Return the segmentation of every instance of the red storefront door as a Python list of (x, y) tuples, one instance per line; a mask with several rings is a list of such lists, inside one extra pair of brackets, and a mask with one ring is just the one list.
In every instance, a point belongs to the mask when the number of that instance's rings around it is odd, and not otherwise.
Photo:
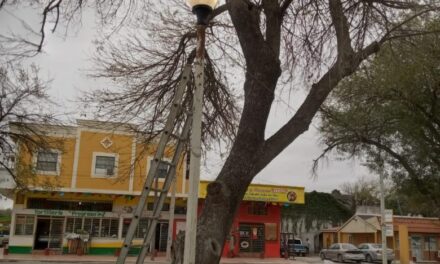
[(240, 236), (239, 245), (239, 249), (240, 255), (245, 256), (247, 255), (252, 256), (259, 256), (263, 252), (265, 247), (264, 232), (264, 224), (255, 224), (239, 223), (239, 232)]

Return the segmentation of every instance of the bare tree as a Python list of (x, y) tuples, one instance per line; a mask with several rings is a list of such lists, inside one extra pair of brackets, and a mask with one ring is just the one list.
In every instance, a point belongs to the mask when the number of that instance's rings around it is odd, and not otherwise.
[[(338, 0), (320, 1), (237, 1), (229, 0), (215, 12), (213, 21), (208, 29), (207, 68), (212, 74), (207, 74), (208, 85), (205, 93), (204, 126), (205, 143), (223, 135), (215, 131), (222, 131), (228, 135), (234, 135), (229, 155), (216, 180), (208, 186), (208, 194), (199, 221), (197, 233), (197, 263), (219, 263), (225, 237), (232, 223), (233, 217), (246, 190), (255, 175), (308, 128), (318, 110), (332, 89), (345, 77), (353, 74), (364, 60), (379, 50), (382, 44), (391, 39), (426, 33), (411, 28), (409, 22), (434, 10), (438, 10), (438, 6), (426, 5), (416, 1), (342, 1)], [(144, 26), (144, 34), (135, 33), (128, 36), (126, 41), (100, 47), (97, 59), (99, 69), (95, 76), (109, 78), (124, 86), (124, 90), (95, 92), (86, 102), (98, 102), (102, 114), (131, 119), (140, 116), (144, 124), (157, 124), (157, 115), (146, 112), (148, 105), (159, 106), (158, 112), (161, 116), (168, 111), (169, 100), (164, 104), (164, 98), (172, 98), (180, 72), (194, 48), (192, 25), (182, 16), (176, 15), (176, 9), (170, 8), (160, 13), (158, 22)], [(299, 77), (298, 66), (305, 77), (305, 83), (310, 89), (306, 98), (293, 116), (280, 130), (265, 138), (267, 120), (275, 97), (275, 91), (288, 81)], [(231, 131), (225, 130), (223, 124), (235, 123), (235, 113), (234, 102), (228, 94), (238, 94), (228, 82), (238, 72), (243, 76), (244, 102), (238, 126), (230, 126)], [(228, 74), (226, 65), (232, 61), (244, 70)], [(231, 106), (223, 109), (220, 116), (213, 103)], [(212, 119), (218, 122), (213, 127), (209, 127)], [(226, 71), (211, 71), (217, 67)], [(209, 96), (213, 93), (218, 95), (213, 99)], [(227, 12), (229, 17), (219, 15)]]
[(372, 179), (367, 179), (366, 177), (362, 177), (354, 182), (346, 182), (340, 186), (341, 191), (345, 194), (351, 195), (354, 200), (355, 206), (375, 206), (379, 205), (379, 189), (378, 184), (379, 186), (378, 180)]
[[(29, 164), (23, 163), (17, 155), (17, 151), (25, 149), (31, 153), (39, 149), (45, 149), (51, 147), (62, 147), (61, 142), (46, 137), (46, 132), (40, 124), (56, 123), (54, 115), (50, 113), (50, 106), (55, 105), (49, 98), (46, 92), (47, 88), (47, 82), (40, 80), (38, 76), (38, 68), (32, 65), (29, 70), (25, 70), (19, 65), (7, 65), (0, 68), (0, 168), (6, 170), (13, 178), (18, 189), (26, 189), (28, 185), (36, 180), (33, 168)], [(45, 186), (50, 187), (48, 183), (43, 183)]]
[[(412, 28), (409, 22), (439, 10), (439, 4), (434, 1), (400, 0), (296, 0), (228, 0), (211, 15), (213, 19), (207, 30), (206, 80), (203, 128), (205, 146), (214, 140), (229, 139), (231, 144), (230, 153), (216, 180), (208, 185), (208, 193), (199, 221), (197, 233), (197, 263), (219, 263), (226, 235), (230, 228), (236, 211), (252, 179), (291, 143), (307, 130), (318, 110), (334, 87), (345, 77), (353, 74), (364, 60), (378, 51), (383, 43), (391, 39), (408, 37), (427, 33)], [(112, 117), (120, 121), (135, 121), (142, 124), (146, 132), (160, 131), (165, 116), (182, 68), (191, 61), (195, 43), (192, 22), (181, 1), (147, 1), (149, 5), (146, 11), (136, 9), (131, 12), (142, 12), (145, 16), (132, 16), (139, 18), (132, 22), (123, 33), (124, 41), (103, 41), (97, 48), (98, 69), (93, 76), (108, 78), (124, 88), (99, 91), (87, 95), (85, 101), (97, 107), (98, 116)], [(265, 137), (267, 121), (277, 91), (287, 83), (301, 78), (308, 94), (296, 112), (286, 124), (275, 133)], [(243, 105), (239, 116), (236, 97), (243, 95)]]

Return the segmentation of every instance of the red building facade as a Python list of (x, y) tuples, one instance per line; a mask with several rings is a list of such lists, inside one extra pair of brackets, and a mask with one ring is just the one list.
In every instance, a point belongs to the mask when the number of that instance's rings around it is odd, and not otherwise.
[[(247, 257), (261, 257), (268, 258), (280, 256), (280, 234), (281, 212), (280, 205), (270, 203), (250, 201), (246, 201), (241, 204), (232, 226), (230, 236), (234, 236), (234, 238), (229, 237), (226, 242), (223, 251), (223, 257), (230, 257), (234, 256)], [(231, 254), (231, 241), (233, 241), (233, 254)]]
[[(248, 189), (234, 219), (230, 232), (226, 239), (222, 254), (222, 257), (248, 257), (271, 258), (276, 258), (280, 257), (280, 249), (281, 207), (285, 204), (304, 204), (304, 187), (252, 184)], [(209, 182), (201, 182), (199, 197), (201, 198), (199, 206), (199, 212), (203, 205), (203, 200), (206, 196), (206, 187)]]

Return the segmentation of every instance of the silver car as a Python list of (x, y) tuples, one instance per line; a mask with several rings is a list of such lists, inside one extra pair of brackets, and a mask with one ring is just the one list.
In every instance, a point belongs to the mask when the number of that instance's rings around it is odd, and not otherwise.
[(344, 262), (348, 260), (351, 261), (355, 261), (359, 263), (364, 260), (364, 255), (362, 251), (352, 244), (346, 243), (336, 243), (331, 245), (328, 249), (325, 249), (321, 250), (320, 255), (321, 259), (327, 259), (336, 260), (339, 262)]
[[(371, 263), (377, 261), (381, 261), (382, 259), (382, 246), (381, 244), (367, 243), (363, 243), (358, 246), (359, 249), (364, 253), (366, 262), (370, 262)], [(387, 261), (389, 264), (393, 261), (395, 256), (393, 250), (388, 248), (387, 251)]]

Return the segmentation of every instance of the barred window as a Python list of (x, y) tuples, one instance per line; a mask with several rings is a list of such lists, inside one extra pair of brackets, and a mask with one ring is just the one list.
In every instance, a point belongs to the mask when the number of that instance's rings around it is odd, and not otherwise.
[(65, 233), (78, 233), (82, 230), (88, 233), (93, 237), (102, 237), (117, 238), (119, 229), (119, 218), (68, 218), (67, 220)]
[(251, 215), (266, 215), (268, 214), (266, 204), (263, 202), (251, 202), (249, 205), (248, 210), (248, 214)]
[(101, 227), (101, 231), (100, 236), (103, 237), (108, 237), (117, 238), (118, 234), (118, 231), (119, 223), (118, 219), (102, 219)]
[[(137, 238), (144, 238), (144, 235), (145, 237), (147, 231), (148, 219), (144, 218), (141, 218), (137, 227), (134, 237)], [(131, 222), (131, 219), (124, 219), (123, 222), (122, 237), (125, 237), (128, 231), (129, 226)]]
[(425, 250), (430, 251), (436, 251), (437, 249), (437, 240), (435, 236), (426, 236), (424, 246), (425, 244)]
[(83, 225), (83, 230), (90, 234), (93, 232), (91, 232), (92, 230), (92, 220), (94, 219), (90, 218), (84, 218)]
[(93, 218), (91, 224), (91, 231), (90, 233), (92, 237), (99, 237), (100, 235), (100, 225), (101, 219), (97, 218)]
[(15, 229), (15, 235), (33, 235), (34, 223), (34, 219), (36, 218), (32, 215), (18, 215), (16, 216)]

